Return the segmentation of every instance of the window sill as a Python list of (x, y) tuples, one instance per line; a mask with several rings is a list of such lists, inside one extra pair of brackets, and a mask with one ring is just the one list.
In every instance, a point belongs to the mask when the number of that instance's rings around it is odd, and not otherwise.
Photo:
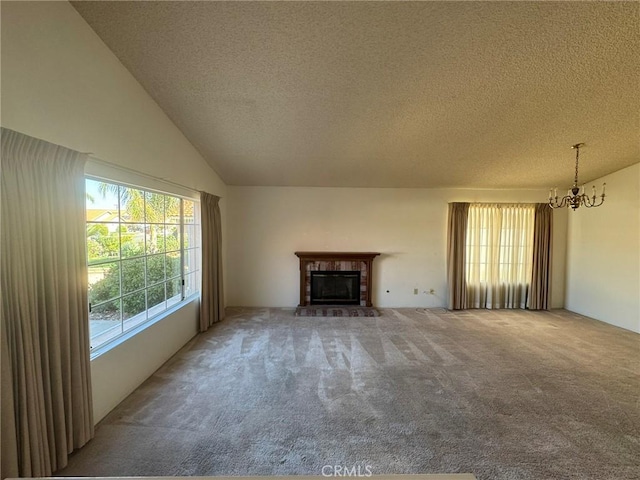
[(189, 297), (165, 310), (157, 315), (149, 319), (118, 336), (107, 342), (95, 348), (91, 349), (90, 360), (93, 360), (122, 344), (136, 335), (178, 311), (182, 308), (194, 301), (199, 301), (199, 293), (195, 293)]

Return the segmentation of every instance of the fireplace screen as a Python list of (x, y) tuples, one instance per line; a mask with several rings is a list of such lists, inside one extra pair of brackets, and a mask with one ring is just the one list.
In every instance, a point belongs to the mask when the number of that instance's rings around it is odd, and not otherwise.
[(310, 300), (313, 305), (360, 305), (360, 271), (311, 271), (311, 296)]

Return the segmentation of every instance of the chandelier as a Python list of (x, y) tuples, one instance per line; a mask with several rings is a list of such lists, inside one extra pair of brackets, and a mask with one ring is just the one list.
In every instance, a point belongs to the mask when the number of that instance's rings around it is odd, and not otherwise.
[(557, 208), (570, 207), (575, 210), (582, 206), (589, 208), (599, 206), (603, 204), (605, 197), (605, 191), (606, 183), (603, 183), (602, 192), (599, 201), (597, 201), (597, 194), (595, 185), (592, 188), (592, 196), (590, 197), (584, 193), (585, 188), (583, 183), (582, 187), (578, 187), (578, 173), (579, 151), (585, 144), (579, 143), (572, 146), (576, 151), (575, 175), (573, 187), (568, 190), (567, 194), (559, 199), (557, 189), (550, 189), (548, 203), (551, 208)]

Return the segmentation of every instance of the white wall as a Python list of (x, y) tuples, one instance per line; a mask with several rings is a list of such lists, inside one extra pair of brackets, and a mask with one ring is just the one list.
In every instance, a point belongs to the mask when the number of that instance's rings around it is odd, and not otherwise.
[[(568, 248), (566, 308), (573, 311), (614, 325), (640, 333), (640, 163), (601, 178), (593, 183), (599, 188), (606, 181), (607, 196), (604, 205), (593, 209), (580, 209), (569, 213), (568, 232)], [(588, 184), (586, 191), (591, 192)]]
[(174, 313), (153, 324), (140, 332), (133, 338), (125, 341), (116, 348), (112, 349), (93, 359), (91, 363), (94, 415), (97, 421), (105, 416), (134, 390), (175, 352), (189, 341), (194, 335), (194, 329), (184, 327), (193, 324), (193, 319), (197, 316), (199, 308), (199, 302), (195, 299)]
[[(204, 190), (222, 197), (226, 197), (226, 186), (182, 134), (97, 36), (68, 2), (1, 2), (2, 34), (1, 122), (4, 127), (80, 151), (93, 153), (99, 159), (186, 186), (191, 189)], [(142, 335), (137, 336), (92, 363), (96, 422), (197, 333), (197, 309), (188, 305)], [(220, 204), (224, 220), (226, 207), (224, 199)]]
[[(299, 266), (294, 251), (374, 251), (383, 254), (374, 260), (373, 304), (379, 307), (442, 307), (446, 305), (446, 240), (448, 203), (457, 201), (538, 202), (547, 200), (548, 191), (508, 191), (445, 189), (372, 189), (338, 188), (250, 187), (228, 187), (230, 233), (228, 255), (229, 264), (233, 266), (227, 279), (228, 304), (239, 306), (297, 306), (299, 299)], [(566, 235), (566, 210), (554, 211), (554, 239), (552, 307), (558, 308), (563, 306)], [(425, 295), (432, 287), (436, 295)], [(414, 288), (418, 288), (419, 294), (413, 295)]]

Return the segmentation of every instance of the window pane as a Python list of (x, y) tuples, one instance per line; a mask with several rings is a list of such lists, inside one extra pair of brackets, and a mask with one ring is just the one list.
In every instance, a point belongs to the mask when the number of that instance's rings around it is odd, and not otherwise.
[(182, 295), (181, 278), (180, 277), (172, 279), (166, 282), (166, 289), (167, 305), (168, 307), (172, 305), (177, 303), (182, 300)]
[(145, 287), (145, 258), (135, 258), (137, 259), (125, 260), (122, 261), (122, 293), (126, 294)]
[(120, 299), (97, 306), (93, 306), (89, 315), (90, 336), (92, 345), (103, 343), (117, 335), (122, 333), (122, 326), (120, 312)]
[(98, 304), (116, 298), (120, 296), (120, 264), (116, 262), (111, 263), (89, 266), (88, 271), (89, 297), (89, 302), (93, 304)]
[(191, 224), (195, 223), (195, 205), (193, 201), (189, 200), (183, 200), (184, 224)]
[(166, 216), (165, 223), (180, 224), (180, 199), (176, 197), (166, 196), (165, 199)]
[(180, 229), (179, 225), (167, 225), (165, 233), (166, 250), (167, 252), (180, 250)]
[[(146, 309), (146, 298), (145, 291), (144, 290), (122, 297), (123, 309), (123, 318), (126, 320), (131, 318), (145, 311)], [(134, 325), (130, 324), (125, 325), (127, 329)]]
[(164, 225), (151, 224), (147, 226), (147, 230), (146, 253), (151, 254), (163, 252), (165, 251), (165, 229)]
[(199, 290), (199, 278), (197, 272), (185, 275), (185, 298), (195, 293)]
[(155, 284), (160, 282), (164, 282), (165, 278), (165, 254), (160, 254), (158, 255), (154, 255), (147, 257), (147, 284), (150, 285)]
[(184, 227), (184, 236), (185, 234), (184, 243), (184, 248), (189, 248), (197, 246), (196, 229), (195, 225), (191, 224), (185, 224)]
[(189, 249), (184, 251), (184, 269), (185, 273), (193, 272), (199, 270), (200, 263), (199, 258), (200, 249)]
[(149, 317), (150, 317), (159, 313), (165, 309), (165, 284), (161, 282), (161, 284), (150, 287), (147, 291), (147, 307), (149, 311)]
[(173, 252), (171, 253), (167, 253), (165, 258), (166, 260), (166, 278), (170, 278), (181, 275), (181, 271), (180, 252)]
[(165, 195), (149, 192), (145, 192), (145, 215), (146, 223), (165, 223)]
[(87, 252), (89, 264), (93, 263), (118, 258), (120, 251), (119, 235), (117, 230), (118, 224), (102, 223), (87, 223)]
[(118, 186), (95, 180), (86, 179), (86, 220), (94, 222), (118, 222)]
[(144, 255), (145, 249), (145, 230), (143, 224), (124, 224), (120, 226), (120, 235), (122, 246), (121, 251), (124, 258)]
[(133, 222), (144, 223), (145, 219), (145, 210), (144, 206), (145, 202), (145, 196), (143, 191), (138, 189), (120, 186), (120, 217), (123, 222)]

